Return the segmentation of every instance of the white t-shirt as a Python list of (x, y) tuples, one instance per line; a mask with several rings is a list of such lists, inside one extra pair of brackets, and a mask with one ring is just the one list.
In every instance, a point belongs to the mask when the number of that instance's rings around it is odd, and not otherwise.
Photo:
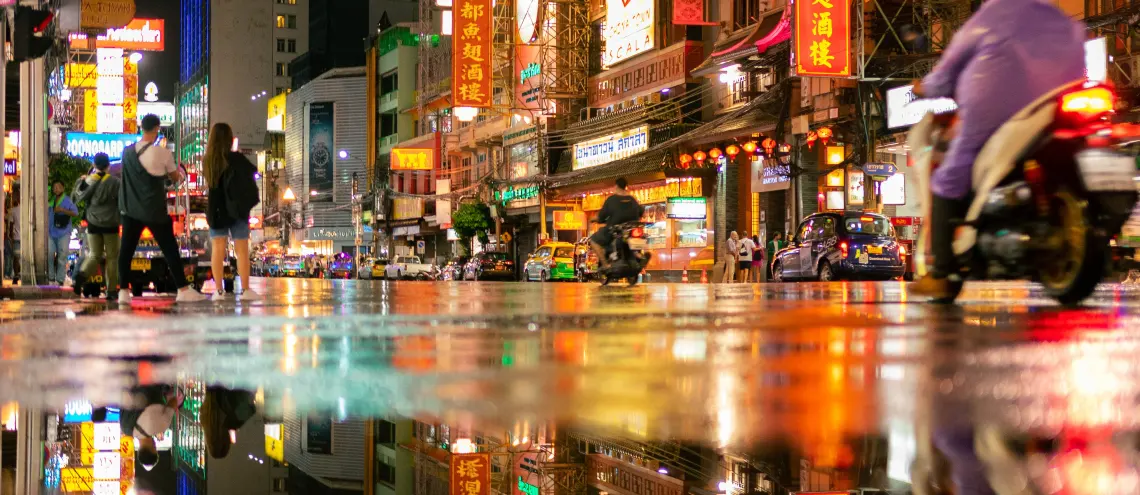
[(137, 438), (146, 438), (148, 434), (152, 436), (159, 436), (166, 432), (171, 426), (175, 412), (175, 408), (159, 404), (153, 404), (146, 407), (139, 416), (136, 422), (137, 426), (132, 435)]
[[(176, 162), (171, 151), (165, 147), (154, 144), (140, 157), (140, 161), (147, 172), (156, 177), (164, 177), (177, 170)], [(136, 152), (141, 150), (146, 145), (146, 141), (140, 141), (134, 145)]]
[(726, 255), (731, 256), (738, 255), (739, 251), (740, 244), (738, 240), (735, 240), (730, 237), (726, 241)]
[(755, 244), (753, 242), (750, 238), (745, 238), (739, 241), (738, 247), (740, 254), (740, 261), (752, 261), (753, 257), (753, 249), (755, 248)]

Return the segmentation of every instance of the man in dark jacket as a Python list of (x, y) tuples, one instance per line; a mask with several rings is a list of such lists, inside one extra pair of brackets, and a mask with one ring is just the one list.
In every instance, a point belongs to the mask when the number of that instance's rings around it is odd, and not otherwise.
[(607, 198), (597, 216), (596, 221), (602, 225), (590, 238), (590, 245), (597, 256), (602, 268), (608, 268), (610, 263), (605, 250), (613, 243), (613, 236), (609, 227), (639, 220), (644, 213), (644, 209), (639, 203), (627, 190), (627, 182), (625, 178), (618, 178), (615, 182), (614, 194)]
[(106, 282), (106, 296), (108, 301), (117, 296), (119, 241), (120, 214), (118, 202), (120, 191), (120, 179), (108, 173), (110, 162), (107, 153), (98, 153), (94, 159), (95, 168), (88, 174), (80, 178), (73, 193), (74, 199), (78, 202), (86, 202), (87, 236), (89, 251), (76, 277), (74, 286), (76, 293), (80, 293), (85, 282), (106, 255), (106, 265), (103, 271)]
[(119, 257), (119, 278), (122, 286), (119, 292), (119, 304), (131, 303), (130, 280), (130, 264), (144, 229), (149, 229), (161, 250), (174, 282), (178, 288), (177, 302), (200, 302), (206, 300), (205, 296), (193, 289), (186, 279), (178, 244), (173, 231), (173, 223), (167, 213), (165, 180), (178, 184), (184, 178), (176, 165), (171, 151), (158, 144), (160, 119), (152, 113), (142, 118), (143, 138), (138, 142), (125, 148), (122, 157), (122, 184), (119, 203), (123, 229), (122, 246)]

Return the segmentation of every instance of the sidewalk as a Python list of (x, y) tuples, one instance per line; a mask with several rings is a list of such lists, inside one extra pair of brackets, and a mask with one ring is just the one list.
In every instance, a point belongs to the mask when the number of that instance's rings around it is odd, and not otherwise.
[(10, 281), (4, 281), (3, 285), (0, 289), (0, 300), (6, 299), (15, 300), (33, 300), (56, 299), (78, 299), (71, 287), (49, 286), (34, 286), (12, 285)]

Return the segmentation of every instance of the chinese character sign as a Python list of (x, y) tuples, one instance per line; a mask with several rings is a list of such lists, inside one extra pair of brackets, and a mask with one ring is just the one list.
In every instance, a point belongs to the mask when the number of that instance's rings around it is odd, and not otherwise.
[(489, 495), (491, 476), (490, 455), (485, 453), (475, 454), (455, 454), (451, 455), (450, 476), (450, 495)]
[(493, 89), (492, 84), (492, 0), (455, 0), (453, 20), (453, 70), (452, 99), (455, 107), (467, 107), (486, 108), (491, 106)]
[(795, 13), (793, 61), (797, 75), (804, 76), (845, 77), (851, 76), (851, 25), (850, 0), (795, 0)]

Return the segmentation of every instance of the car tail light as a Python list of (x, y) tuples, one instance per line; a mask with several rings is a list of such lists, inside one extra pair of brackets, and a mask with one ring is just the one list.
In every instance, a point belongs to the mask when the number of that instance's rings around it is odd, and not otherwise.
[(841, 242), (839, 246), (840, 248), (841, 253), (841, 257), (845, 259), (846, 258), (848, 257), (848, 253), (849, 251), (847, 242)]
[(899, 254), (903, 256), (907, 255), (907, 251), (904, 245), (900, 244), (898, 248), (898, 250)]
[(1074, 117), (1081, 121), (1091, 121), (1110, 113), (1114, 110), (1115, 96), (1110, 88), (1103, 86), (1092, 86), (1068, 93), (1061, 96), (1059, 111), (1066, 116)]
[(644, 233), (642, 228), (638, 227), (639, 228), (635, 228), (631, 229), (630, 233), (630, 237), (636, 238), (640, 238), (643, 237)]

